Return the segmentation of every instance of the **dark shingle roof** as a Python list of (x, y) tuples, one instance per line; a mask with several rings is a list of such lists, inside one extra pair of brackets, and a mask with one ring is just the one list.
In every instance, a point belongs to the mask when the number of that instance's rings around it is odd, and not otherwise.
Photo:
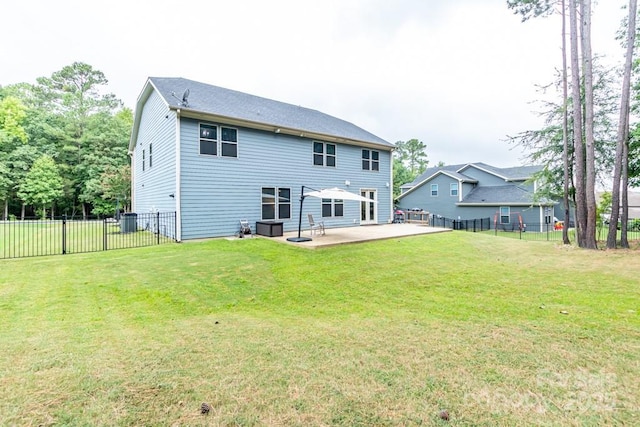
[(500, 168), (494, 167), (485, 163), (480, 162), (476, 163), (470, 164), (486, 170), (499, 176), (501, 176), (509, 180), (525, 180), (530, 178), (536, 173), (542, 170), (542, 166), (520, 166), (504, 168)]
[(516, 185), (510, 184), (512, 185), (490, 186), (479, 186), (475, 188), (464, 198), (460, 204), (503, 204), (507, 205), (520, 204), (534, 204), (534, 194)]
[[(285, 103), (183, 78), (170, 78), (150, 77), (150, 81), (167, 103), (172, 107), (231, 118), (246, 121), (330, 136), (386, 146), (392, 149), (394, 145), (351, 123), (312, 109)], [(188, 106), (180, 106), (180, 100), (185, 89), (189, 89)]]
[(440, 167), (436, 167), (428, 168), (413, 181), (405, 184), (400, 187), (403, 188), (411, 188), (421, 183), (435, 174), (440, 171), (446, 171), (449, 175), (464, 181), (465, 180), (469, 180), (476, 181), (472, 178), (470, 178), (459, 173), (457, 171), (467, 164), (460, 164), (458, 165), (447, 165)]
[[(432, 176), (439, 171), (446, 171), (449, 175), (462, 181), (467, 181), (474, 182), (478, 180), (465, 174), (464, 171), (469, 167), (476, 167), (508, 180), (525, 180), (530, 178), (537, 172), (543, 169), (541, 166), (521, 166), (505, 168), (500, 168), (479, 162), (477, 163), (471, 163), (451, 165), (447, 165), (439, 167), (428, 168), (412, 182), (403, 185), (402, 188), (411, 188), (421, 183)], [(457, 172), (461, 170), (463, 172)]]

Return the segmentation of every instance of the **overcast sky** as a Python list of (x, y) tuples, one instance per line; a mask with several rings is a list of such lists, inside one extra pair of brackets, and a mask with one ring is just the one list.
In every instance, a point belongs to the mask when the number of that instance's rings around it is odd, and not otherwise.
[[(448, 164), (482, 161), (497, 166), (514, 166), (522, 163), (520, 150), (512, 150), (505, 136), (540, 127), (542, 121), (535, 113), (536, 85), (550, 83), (560, 65), (560, 18), (556, 16), (522, 23), (506, 6), (506, 0), (252, 0), (218, 1), (113, 0), (107, 1), (65, 0), (5, 1), (0, 8), (0, 86), (22, 82), (34, 83), (38, 76), (48, 76), (75, 61), (85, 62), (104, 73), (109, 80), (108, 89), (132, 109), (148, 76), (188, 78), (314, 109), (349, 121), (391, 142), (418, 138), (426, 144), (431, 166), (442, 160)], [(593, 8), (593, 52), (606, 55), (612, 63), (621, 61), (624, 53), (614, 38), (628, 0), (600, 0)]]

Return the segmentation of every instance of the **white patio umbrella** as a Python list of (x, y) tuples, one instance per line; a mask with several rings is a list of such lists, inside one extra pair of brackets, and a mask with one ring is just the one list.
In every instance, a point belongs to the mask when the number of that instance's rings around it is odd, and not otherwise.
[(328, 189), (315, 190), (305, 193), (305, 186), (302, 186), (301, 192), (300, 203), (299, 223), (298, 232), (298, 236), (287, 238), (288, 241), (298, 242), (311, 241), (312, 239), (308, 237), (301, 237), (302, 207), (305, 197), (314, 197), (324, 199), (347, 200), (352, 200), (362, 202), (370, 202), (377, 203), (377, 201), (336, 187)]
[(305, 197), (308, 196), (325, 199), (348, 200), (352, 200), (364, 202), (370, 202), (377, 203), (377, 201), (372, 199), (367, 198), (357, 194), (335, 187), (334, 188), (318, 190), (312, 191), (304, 194)]

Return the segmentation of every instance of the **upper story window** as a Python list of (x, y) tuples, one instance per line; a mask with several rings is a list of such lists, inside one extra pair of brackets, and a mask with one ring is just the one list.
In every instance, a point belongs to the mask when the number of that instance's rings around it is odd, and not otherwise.
[(199, 129), (199, 134), (200, 154), (227, 157), (237, 157), (238, 149), (238, 133), (237, 129), (227, 127), (201, 123)]
[(343, 200), (339, 199), (322, 199), (322, 217), (344, 217), (344, 204)]
[(262, 189), (262, 219), (266, 220), (287, 219), (291, 218), (291, 192), (290, 188), (264, 187)]
[(451, 183), (450, 186), (450, 195), (453, 196), (458, 196), (458, 184), (456, 183)]
[(142, 171), (145, 171), (145, 151), (143, 148), (142, 153)]
[(149, 147), (149, 168), (153, 167), (152, 166), (152, 145), (150, 142)]
[(431, 196), (436, 197), (438, 196), (438, 184), (431, 184)]
[(379, 171), (379, 153), (378, 151), (363, 149), (362, 152), (362, 169), (364, 170)]
[(336, 167), (336, 145), (334, 144), (318, 142), (313, 142), (313, 165), (319, 166)]

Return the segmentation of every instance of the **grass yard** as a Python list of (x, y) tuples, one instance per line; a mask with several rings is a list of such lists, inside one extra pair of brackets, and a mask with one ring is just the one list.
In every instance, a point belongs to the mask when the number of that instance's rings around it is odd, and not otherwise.
[[(374, 426), (463, 425), (507, 426), (552, 425), (639, 425), (640, 419), (640, 253), (636, 251), (584, 251), (545, 242), (530, 242), (463, 232), (452, 232), (309, 250), (264, 239), (216, 240), (108, 252), (0, 261), (0, 425), (199, 425)], [(200, 414), (203, 401), (210, 405), (209, 414)], [(449, 422), (438, 416), (446, 408)]]

